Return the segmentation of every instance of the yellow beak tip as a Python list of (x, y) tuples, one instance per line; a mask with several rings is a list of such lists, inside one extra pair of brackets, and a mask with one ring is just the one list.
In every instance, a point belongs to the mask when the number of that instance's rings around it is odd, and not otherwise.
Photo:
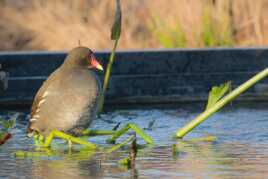
[(102, 66), (100, 64), (97, 68), (101, 71), (103, 71), (104, 70)]

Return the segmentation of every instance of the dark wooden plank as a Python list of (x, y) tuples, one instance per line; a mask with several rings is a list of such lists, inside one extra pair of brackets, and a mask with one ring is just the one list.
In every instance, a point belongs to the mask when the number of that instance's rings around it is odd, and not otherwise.
[[(116, 59), (112, 70), (110, 86), (107, 95), (107, 103), (125, 103), (150, 103), (195, 101), (206, 100), (207, 94), (209, 90), (213, 85), (217, 85), (227, 81), (232, 81), (234, 86), (241, 84), (255, 74), (268, 66), (268, 49), (264, 48), (251, 49), (203, 49), (181, 50), (140, 51), (124, 52), (117, 52)], [(21, 102), (30, 103), (34, 95), (46, 77), (62, 63), (66, 55), (64, 52), (21, 52), (17, 53), (0, 53), (0, 62), (3, 71), (9, 73), (8, 89), (3, 92), (0, 96), (0, 101)], [(267, 99), (267, 89), (268, 80), (264, 80), (259, 84), (249, 90), (241, 99), (256, 99), (260, 100)], [(107, 52), (96, 53), (97, 58), (106, 66), (109, 53)], [(98, 73), (102, 79), (104, 73)]]
[[(145, 51), (119, 52), (116, 54), (116, 58), (111, 75), (132, 74), (152, 74), (195, 73), (245, 72), (256, 72), (268, 66), (268, 49), (264, 48), (250, 49), (215, 49), (189, 50)], [(0, 53), (0, 62), (5, 70), (9, 71), (11, 76), (40, 76), (49, 74), (57, 67), (61, 64), (67, 53), (61, 52), (56, 53), (50, 52), (46, 52), (32, 53), (22, 52), (20, 53)], [(106, 67), (109, 53), (105, 52), (100, 52), (95, 54)]]
[(4, 92), (7, 88), (8, 86), (8, 73), (3, 71), (0, 71), (0, 94)]
[[(248, 73), (230, 73), (228, 74), (203, 74), (189, 75), (190, 74), (181, 75), (115, 75), (111, 77), (110, 86), (107, 92), (107, 100), (111, 103), (131, 103), (141, 101), (145, 104), (146, 99), (148, 103), (157, 101), (161, 103), (160, 99), (166, 102), (169, 100), (173, 102), (180, 102), (183, 98), (183, 101), (188, 100), (206, 100), (208, 92), (211, 87), (225, 82), (229, 80), (233, 82), (233, 86), (234, 88), (241, 84), (236, 81), (245, 81), (255, 74)], [(28, 100), (32, 98), (42, 83), (45, 78), (35, 78), (31, 79), (27, 78), (14, 78), (9, 81), (9, 90), (3, 93), (0, 98), (7, 100), (7, 99), (18, 100)], [(268, 78), (247, 91), (244, 96), (252, 96), (252, 94), (266, 96), (268, 93)]]

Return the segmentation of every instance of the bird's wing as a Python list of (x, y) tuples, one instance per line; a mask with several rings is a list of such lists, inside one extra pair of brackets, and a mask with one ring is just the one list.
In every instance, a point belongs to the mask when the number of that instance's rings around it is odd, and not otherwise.
[[(56, 74), (51, 77), (45, 82), (38, 92), (35, 98), (32, 109), (32, 115), (31, 115), (29, 128), (34, 128), (34, 126), (41, 131), (45, 131), (50, 129), (54, 129), (67, 130), (72, 128), (78, 125), (88, 123), (89, 118), (85, 119), (85, 121), (80, 120), (84, 113), (88, 108), (92, 109), (96, 106), (95, 101), (98, 94), (99, 88), (95, 75), (90, 74), (88, 70), (72, 70), (66, 71), (65, 69), (63, 76), (58, 77), (55, 79)], [(52, 82), (49, 80), (53, 79)]]
[(46, 81), (44, 81), (44, 82), (38, 91), (34, 98), (34, 99), (31, 110), (31, 117), (35, 114), (38, 109), (38, 104), (44, 99), (45, 95), (44, 95), (46, 91), (47, 91), (51, 84), (51, 81), (55, 82), (55, 80), (57, 80), (58, 73), (59, 69), (58, 69), (52, 73)]

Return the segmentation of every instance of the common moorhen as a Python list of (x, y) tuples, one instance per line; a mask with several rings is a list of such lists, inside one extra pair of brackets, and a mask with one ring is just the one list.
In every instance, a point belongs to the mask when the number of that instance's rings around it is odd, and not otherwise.
[(59, 130), (76, 136), (89, 126), (96, 116), (98, 98), (101, 86), (98, 77), (94, 73), (92, 69), (103, 70), (102, 66), (98, 63), (93, 53), (89, 48), (83, 47), (77, 47), (70, 51), (63, 64), (51, 74), (38, 91), (33, 101), (29, 123), (27, 131), (27, 134), (30, 138), (35, 133), (43, 135), (41, 136), (46, 136), (53, 130)]

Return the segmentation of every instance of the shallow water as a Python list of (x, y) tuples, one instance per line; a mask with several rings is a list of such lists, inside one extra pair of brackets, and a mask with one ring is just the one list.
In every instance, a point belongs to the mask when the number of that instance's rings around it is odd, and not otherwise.
[[(130, 122), (134, 122), (141, 127), (147, 127), (150, 121), (155, 120), (152, 130), (145, 130), (154, 139), (156, 146), (139, 150), (135, 169), (128, 170), (117, 164), (117, 161), (127, 156), (129, 151), (123, 149), (111, 155), (100, 153), (92, 153), (85, 151), (78, 152), (77, 150), (70, 151), (61, 143), (54, 147), (54, 150), (45, 152), (45, 155), (25, 158), (16, 158), (13, 153), (19, 150), (28, 151), (34, 151), (33, 141), (25, 137), (25, 119), (20, 120), (13, 132), (13, 138), (7, 143), (0, 147), (0, 178), (78, 178), (189, 178), (263, 178), (268, 177), (268, 104), (252, 104), (250, 105), (241, 107), (229, 107), (214, 115), (191, 133), (185, 138), (190, 138), (201, 137), (210, 134), (217, 137), (217, 142), (194, 142), (196, 143), (182, 142), (178, 143), (179, 151), (175, 158), (172, 154), (171, 144), (177, 143), (171, 137), (177, 129), (196, 116), (200, 110), (187, 107), (178, 109), (162, 109), (120, 110), (114, 111), (102, 116), (93, 126), (93, 128), (104, 129), (110, 129), (119, 122), (123, 125)], [(96, 137), (89, 140), (100, 145), (105, 145), (105, 137)], [(138, 142), (143, 143), (140, 138)]]

